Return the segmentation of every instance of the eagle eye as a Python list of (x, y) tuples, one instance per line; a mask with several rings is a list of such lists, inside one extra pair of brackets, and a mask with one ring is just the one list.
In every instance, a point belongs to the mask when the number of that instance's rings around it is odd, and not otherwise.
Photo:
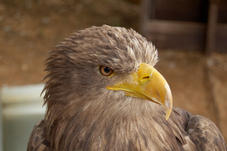
[(113, 70), (109, 67), (104, 66), (100, 66), (100, 70), (99, 68), (101, 74), (104, 76), (111, 76), (113, 74)]

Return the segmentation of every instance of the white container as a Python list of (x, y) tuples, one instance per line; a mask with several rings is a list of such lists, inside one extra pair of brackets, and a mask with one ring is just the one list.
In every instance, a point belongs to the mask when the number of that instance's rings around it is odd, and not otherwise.
[[(3, 126), (2, 131), (2, 143), (4, 151), (25, 151), (27, 147), (27, 143), (32, 130), (35, 124), (39, 122), (43, 118), (45, 111), (45, 107), (42, 106), (43, 102), (43, 98), (40, 95), (43, 88), (43, 84), (39, 84), (37, 85), (22, 86), (10, 87), (3, 87), (0, 91), (0, 102), (2, 102), (2, 122)], [(0, 146), (1, 147), (1, 143)]]

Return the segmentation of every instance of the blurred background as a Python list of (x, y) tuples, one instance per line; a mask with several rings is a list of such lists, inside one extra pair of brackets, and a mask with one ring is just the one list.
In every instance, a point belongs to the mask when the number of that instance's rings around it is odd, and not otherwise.
[(200, 114), (206, 116), (216, 123), (221, 130), (226, 140), (227, 140), (227, 66), (227, 2), (223, 0), (142, 0), (50, 0), (1, 0), (0, 3), (0, 151), (25, 151), (29, 136), (34, 125), (42, 118), (46, 108), (42, 106), (42, 96), (39, 95), (43, 88), (44, 66), (44, 62), (47, 57), (49, 51), (60, 41), (71, 33), (84, 28), (94, 25), (101, 25), (106, 24), (116, 26), (121, 26), (134, 29), (152, 41), (158, 47), (160, 60), (157, 67), (161, 73), (165, 76), (171, 87), (174, 98), (174, 106), (182, 108), (195, 114)]

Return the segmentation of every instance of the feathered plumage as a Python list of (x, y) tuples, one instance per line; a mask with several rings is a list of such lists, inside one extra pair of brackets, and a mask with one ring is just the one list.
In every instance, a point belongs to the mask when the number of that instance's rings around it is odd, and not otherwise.
[[(74, 33), (57, 46), (48, 59), (46, 70), (47, 71), (44, 100), (47, 105), (47, 111), (44, 120), (34, 128), (28, 144), (28, 151), (123, 151), (127, 150), (132, 151), (205, 151), (226, 151), (226, 145), (222, 135), (213, 122), (201, 116), (191, 114), (181, 109), (174, 108), (168, 120), (165, 119), (165, 108), (158, 104), (145, 100), (150, 98), (144, 94), (127, 92), (110, 90), (106, 87), (123, 80), (124, 82), (128, 80), (128, 75), (137, 72), (141, 62), (153, 66), (157, 63), (158, 59), (157, 51), (154, 46), (143, 37), (134, 31), (123, 28), (104, 25), (100, 27), (93, 27)], [(114, 72), (113, 76), (107, 77), (100, 74), (100, 66), (110, 67)], [(152, 74), (142, 78), (150, 78)], [(150, 80), (145, 79), (145, 84)]]

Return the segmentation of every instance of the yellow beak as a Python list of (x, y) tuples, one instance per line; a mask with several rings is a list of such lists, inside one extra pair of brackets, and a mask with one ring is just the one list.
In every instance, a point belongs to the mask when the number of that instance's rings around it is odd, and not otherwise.
[(108, 86), (107, 89), (112, 90), (120, 91), (124, 91), (127, 96), (129, 96), (141, 98), (163, 105), (166, 109), (166, 119), (168, 119), (171, 113), (173, 104), (172, 101), (172, 96), (171, 91), (168, 84), (162, 75), (154, 68), (150, 65), (143, 63), (139, 65), (139, 67), (138, 71), (134, 73), (130, 74), (128, 78), (117, 83), (112, 86)]

